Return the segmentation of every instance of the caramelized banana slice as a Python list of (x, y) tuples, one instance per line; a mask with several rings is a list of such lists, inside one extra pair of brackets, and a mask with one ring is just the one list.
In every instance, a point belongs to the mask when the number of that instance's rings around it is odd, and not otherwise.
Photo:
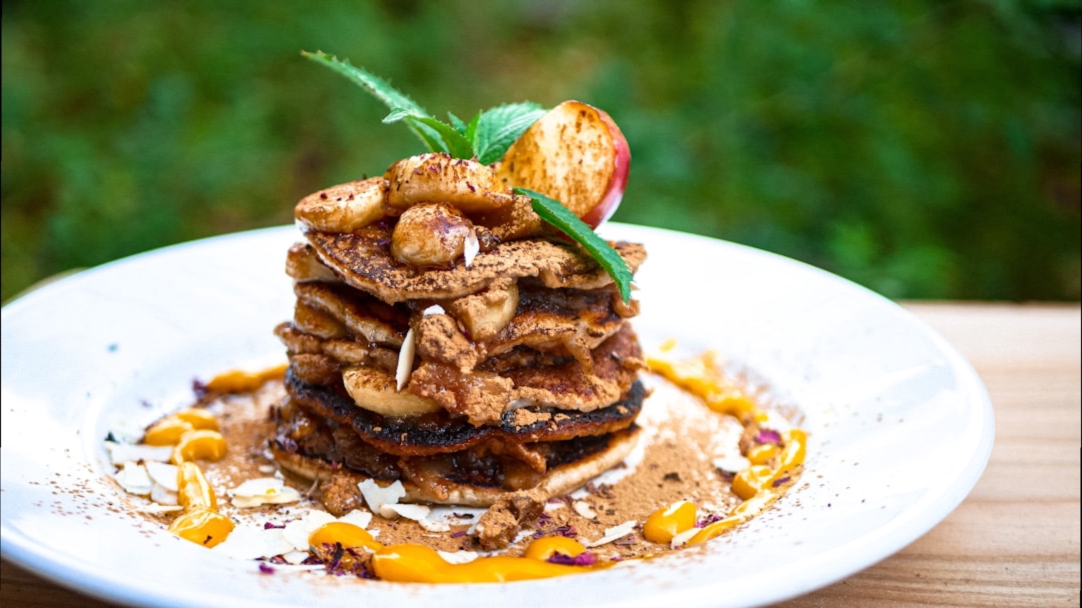
[(339, 185), (311, 194), (300, 201), (294, 208), (295, 219), (301, 223), (306, 229), (324, 232), (348, 233), (371, 224), (388, 214), (386, 205), (389, 182), (381, 176)]
[(512, 203), (514, 197), (509, 187), (503, 184), (491, 168), (474, 160), (456, 159), (445, 153), (431, 153), (406, 158), (391, 165), (385, 175), (389, 183), (388, 204), (392, 209), (401, 211), (417, 203), (430, 202), (445, 202), (469, 214), (494, 212), (503, 209)]
[(449, 311), (464, 327), (473, 341), (484, 341), (494, 338), (513, 318), (519, 303), (519, 290), (516, 284), (508, 282), (502, 285), (495, 285), (488, 290), (451, 301), (446, 305)]
[(295, 284), (294, 291), (299, 302), (325, 312), (343, 324), (353, 334), (364, 338), (372, 343), (394, 346), (400, 346), (405, 335), (407, 318), (389, 306), (364, 294), (329, 284), (313, 282)]
[(349, 335), (347, 327), (332, 315), (299, 301), (295, 304), (294, 319), (294, 324), (296, 328), (304, 332), (324, 339), (343, 338)]
[(459, 209), (444, 203), (423, 203), (411, 207), (401, 214), (392, 233), (391, 252), (398, 261), (417, 267), (432, 266), (446, 266), (463, 256), (466, 242), (473, 230), (473, 225)]
[(321, 281), (326, 282), (341, 282), (340, 278), (320, 260), (314, 249), (306, 243), (295, 243), (288, 251), (286, 265), (286, 274), (296, 281), (301, 282)]
[(358, 366), (346, 368), (342, 373), (342, 379), (346, 390), (358, 407), (387, 416), (415, 416), (438, 411), (442, 408), (435, 401), (404, 391), (396, 391), (396, 379), (392, 374), (371, 368)]

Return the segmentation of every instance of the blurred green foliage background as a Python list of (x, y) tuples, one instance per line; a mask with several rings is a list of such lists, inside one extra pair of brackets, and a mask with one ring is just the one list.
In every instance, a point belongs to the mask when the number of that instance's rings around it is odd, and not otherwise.
[(403, 125), (382, 125), (385, 109), (344, 79), (300, 57), (300, 49), (331, 51), (386, 77), (433, 113), (467, 115), (502, 102), (529, 99), (550, 106), (572, 97), (606, 108), (624, 130), (633, 150), (632, 181), (616, 220), (702, 233), (774, 251), (824, 267), (895, 298), (1078, 299), (1080, 291), (1080, 1), (843, 2), (498, 0), (269, 2), (185, 1), (4, 1), (2, 7), (2, 297), (6, 300), (42, 277), (180, 241), (243, 229), (289, 223), (296, 199), (321, 187), (382, 172), (392, 161), (422, 150)]

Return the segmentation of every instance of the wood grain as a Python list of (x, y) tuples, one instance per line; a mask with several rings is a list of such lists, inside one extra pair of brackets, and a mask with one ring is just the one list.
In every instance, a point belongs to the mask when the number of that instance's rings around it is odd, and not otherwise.
[(783, 604), (788, 607), (1007, 606), (1080, 606), (1080, 462), (1082, 402), (1082, 323), (1078, 306), (1032, 306), (933, 304), (908, 303), (905, 307), (936, 329), (967, 357), (987, 386), (996, 418), (996, 439), (987, 469), (969, 497), (937, 527), (899, 553), (837, 584)]
[[(788, 607), (1014, 606), (1080, 606), (1080, 498), (1082, 431), (1082, 309), (1077, 305), (1052, 306), (936, 303), (904, 303), (905, 307), (945, 336), (975, 367), (990, 393), (996, 417), (996, 440), (987, 469), (969, 497), (937, 527), (894, 556), (838, 583), (782, 604)], [(5, 560), (0, 563), (0, 605), (15, 607), (108, 606), (45, 580)]]

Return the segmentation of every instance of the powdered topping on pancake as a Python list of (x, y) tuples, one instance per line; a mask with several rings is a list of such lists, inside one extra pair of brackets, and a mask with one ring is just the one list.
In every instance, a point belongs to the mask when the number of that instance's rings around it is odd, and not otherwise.
[[(420, 299), (452, 299), (478, 292), (502, 278), (538, 278), (546, 288), (596, 289), (612, 284), (612, 278), (589, 257), (568, 244), (536, 239), (500, 243), (490, 250), (478, 253), (469, 267), (460, 263), (449, 269), (412, 267), (397, 262), (389, 251), (389, 230), (371, 227), (354, 233), (337, 234), (310, 232), (307, 237), (322, 261), (347, 283), (388, 303)], [(634, 272), (646, 257), (644, 248), (637, 244), (619, 242), (612, 245)]]

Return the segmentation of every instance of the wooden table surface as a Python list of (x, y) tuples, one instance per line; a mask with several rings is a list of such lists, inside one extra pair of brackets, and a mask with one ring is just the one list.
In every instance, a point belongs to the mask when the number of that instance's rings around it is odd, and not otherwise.
[[(986, 472), (966, 500), (936, 528), (897, 554), (838, 583), (784, 604), (795, 607), (828, 606), (888, 607), (921, 605), (936, 606), (1080, 606), (1080, 455), (1082, 448), (1082, 325), (1079, 305), (1035, 305), (904, 303), (906, 307), (945, 336), (971, 362), (983, 380), (993, 401), (996, 423), (996, 440)], [(107, 606), (65, 589), (5, 561), (0, 564), (0, 607)]]

